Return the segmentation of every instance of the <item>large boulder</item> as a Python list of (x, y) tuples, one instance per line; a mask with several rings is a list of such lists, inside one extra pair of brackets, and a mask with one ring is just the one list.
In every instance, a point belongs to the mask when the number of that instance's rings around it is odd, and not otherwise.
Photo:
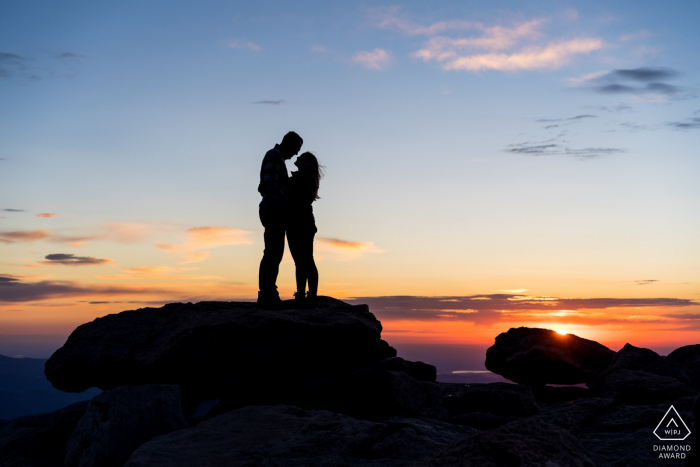
[(629, 370), (642, 371), (660, 376), (670, 377), (675, 379), (684, 384), (689, 384), (691, 380), (688, 374), (688, 370), (682, 365), (670, 359), (664, 357), (649, 349), (636, 347), (628, 343), (615, 354), (610, 363), (601, 373), (597, 378), (594, 385), (597, 388), (601, 388), (607, 377), (621, 370)]
[(188, 427), (183, 410), (183, 406), (180, 389), (175, 385), (160, 385), (153, 384), (141, 386), (124, 386), (108, 390), (96, 396), (90, 401), (87, 410), (66, 444), (66, 467), (121, 467), (137, 447), (155, 437)]
[(289, 406), (248, 406), (205, 421), (192, 428), (178, 431), (155, 438), (137, 449), (126, 463), (126, 467), (149, 467), (153, 466), (188, 467), (250, 466), (254, 465), (281, 466), (299, 465), (308, 466), (408, 466), (418, 459), (434, 453), (437, 449), (464, 438), (475, 430), (427, 419), (396, 418), (380, 423), (357, 419), (325, 411), (311, 411)]
[(637, 347), (627, 343), (621, 350), (617, 352), (607, 368), (596, 378), (591, 387), (605, 397), (610, 397), (621, 403), (632, 404), (655, 404), (663, 402), (672, 402), (679, 398), (698, 393), (690, 387), (691, 379), (689, 375), (691, 371), (682, 365), (666, 358), (649, 349)]
[(436, 454), (416, 463), (416, 467), (492, 467), (515, 466), (544, 466), (595, 467), (578, 440), (567, 431), (536, 418), (530, 418), (512, 422), (492, 430), (479, 432), (439, 450)]
[(144, 308), (105, 316), (80, 326), (73, 332), (64, 346), (55, 352), (46, 364), (45, 372), (48, 379), (57, 389), (76, 392), (92, 387), (108, 389), (124, 385), (163, 384), (179, 384), (189, 404), (234, 393), (250, 396), (260, 395), (260, 388), (280, 388), (279, 381), (284, 381), (285, 387), (371, 365), (378, 360), (396, 356), (396, 351), (380, 338), (381, 324), (369, 311), (366, 305), (353, 306), (328, 297), (319, 297), (319, 306), (315, 309), (273, 311), (258, 309), (253, 302), (223, 302), (177, 303), (158, 308)]
[(676, 364), (682, 365), (688, 371), (688, 375), (691, 379), (691, 384), (695, 389), (700, 389), (700, 344), (695, 344), (681, 347), (670, 353), (666, 358), (667, 361)]
[(11, 420), (0, 429), (0, 467), (64, 467), (65, 449), (67, 441), (86, 411), (88, 401), (82, 401), (50, 413), (29, 416)]
[(494, 345), (487, 350), (485, 365), (487, 369), (517, 383), (539, 386), (547, 384), (570, 384), (590, 383), (608, 366), (615, 352), (599, 343), (570, 334), (562, 335), (547, 329), (521, 327), (512, 328), (496, 337)]

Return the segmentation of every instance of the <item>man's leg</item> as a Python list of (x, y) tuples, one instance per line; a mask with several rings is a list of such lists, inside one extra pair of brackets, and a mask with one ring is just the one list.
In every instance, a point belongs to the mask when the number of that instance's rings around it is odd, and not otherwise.
[(265, 247), (263, 257), (260, 264), (259, 275), (259, 283), (260, 295), (266, 298), (273, 297), (272, 300), (279, 299), (277, 292), (276, 281), (279, 269), (279, 265), (282, 259), (284, 251), (285, 233), (285, 213), (283, 208), (270, 207), (266, 207), (259, 210), (261, 222), (265, 229), (264, 236)]

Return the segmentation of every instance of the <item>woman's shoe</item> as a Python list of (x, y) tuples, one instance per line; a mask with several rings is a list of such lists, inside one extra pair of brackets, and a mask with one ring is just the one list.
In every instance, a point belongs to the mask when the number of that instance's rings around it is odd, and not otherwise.
[(305, 303), (306, 308), (316, 308), (318, 304), (318, 299), (316, 294), (314, 294), (308, 293), (306, 299), (306, 305)]

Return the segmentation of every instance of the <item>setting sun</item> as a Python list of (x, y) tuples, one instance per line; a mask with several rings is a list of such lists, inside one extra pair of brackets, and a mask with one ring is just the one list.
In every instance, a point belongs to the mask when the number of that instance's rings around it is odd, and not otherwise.
[(561, 335), (566, 335), (568, 334), (567, 331), (563, 330), (556, 330), (556, 334), (557, 333)]

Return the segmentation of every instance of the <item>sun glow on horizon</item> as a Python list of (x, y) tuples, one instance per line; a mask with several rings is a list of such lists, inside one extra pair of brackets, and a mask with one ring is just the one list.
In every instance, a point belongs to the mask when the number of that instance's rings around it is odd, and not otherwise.
[(567, 331), (563, 330), (559, 329), (561, 330), (556, 330), (556, 333), (562, 335), (567, 335), (568, 333)]

